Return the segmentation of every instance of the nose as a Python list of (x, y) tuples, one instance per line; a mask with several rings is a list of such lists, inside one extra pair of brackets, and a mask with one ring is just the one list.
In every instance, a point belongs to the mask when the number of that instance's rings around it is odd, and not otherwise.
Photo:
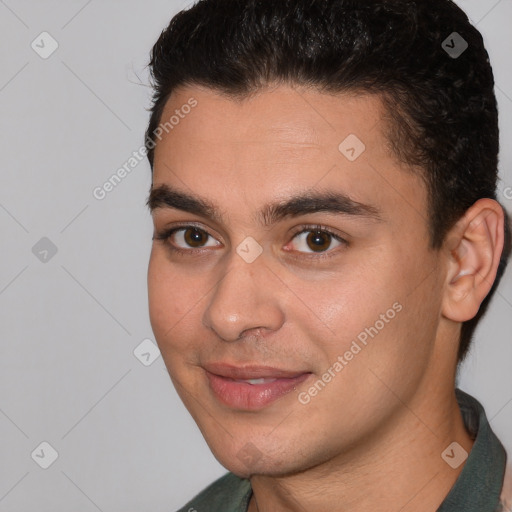
[(231, 257), (225, 274), (217, 283), (214, 289), (209, 302), (203, 314), (203, 324), (208, 328), (214, 331), (223, 341), (234, 341), (239, 339), (246, 331), (259, 330), (277, 331), (284, 323), (285, 318), (280, 299), (282, 295), (279, 291), (283, 284), (279, 280), (266, 265), (261, 256), (251, 263), (245, 261), (235, 252)]

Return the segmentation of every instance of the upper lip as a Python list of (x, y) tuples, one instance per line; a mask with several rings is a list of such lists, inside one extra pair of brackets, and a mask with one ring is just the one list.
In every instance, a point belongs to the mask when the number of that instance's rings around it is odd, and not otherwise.
[(208, 372), (223, 377), (237, 380), (241, 380), (263, 378), (272, 378), (276, 379), (281, 378), (293, 378), (311, 372), (303, 371), (286, 370), (268, 366), (250, 365), (252, 364), (237, 366), (219, 362), (213, 362), (203, 365), (203, 368)]

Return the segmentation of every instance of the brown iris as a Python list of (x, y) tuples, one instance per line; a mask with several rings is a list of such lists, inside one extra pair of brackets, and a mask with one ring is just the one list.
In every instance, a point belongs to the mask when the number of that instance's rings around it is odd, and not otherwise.
[(208, 234), (196, 228), (189, 228), (184, 231), (184, 236), (185, 242), (189, 245), (193, 247), (199, 247), (205, 244), (207, 240)]
[(328, 249), (330, 245), (331, 241), (331, 234), (320, 231), (313, 231), (309, 233), (305, 241), (312, 250), (320, 252)]

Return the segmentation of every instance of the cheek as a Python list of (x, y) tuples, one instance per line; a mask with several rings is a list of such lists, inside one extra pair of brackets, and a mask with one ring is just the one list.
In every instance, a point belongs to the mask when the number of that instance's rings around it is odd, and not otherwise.
[(367, 365), (385, 382), (392, 388), (404, 392), (414, 389), (429, 364), (434, 346), (439, 319), (440, 305), (440, 290), (436, 272), (432, 270), (432, 262), (424, 262), (425, 266), (404, 263), (401, 273), (390, 274), (389, 278), (396, 277), (394, 281), (390, 279), (387, 283), (390, 301), (400, 303), (400, 310), (375, 338), (370, 340), (367, 352)]
[[(322, 350), (331, 363), (347, 351), (357, 352), (358, 359), (378, 368), (387, 366), (386, 374), (390, 368), (400, 367), (408, 357), (413, 357), (417, 363), (419, 354), (425, 355), (430, 350), (428, 341), (432, 336), (432, 317), (436, 315), (436, 304), (427, 301), (426, 290), (431, 290), (432, 282), (415, 265), (399, 254), (386, 254), (382, 252), (378, 258), (371, 258), (366, 262), (360, 261), (325, 280), (317, 286), (296, 283), (298, 294), (315, 314), (307, 317), (313, 319), (302, 325), (307, 329), (309, 339), (316, 340), (317, 347)], [(301, 308), (294, 307), (297, 323), (301, 323), (300, 314)], [(417, 286), (423, 280), (422, 286)]]
[(314, 283), (310, 282), (298, 281), (290, 286), (294, 291), (300, 300), (292, 298), (290, 304), (290, 309), (294, 311), (299, 324), (301, 311), (303, 318), (311, 319), (308, 323), (311, 339), (319, 338), (319, 334), (327, 334), (327, 338), (323, 338), (323, 343), (334, 343), (338, 349), (339, 344), (350, 339), (358, 334), (363, 329), (372, 325), (379, 319), (379, 315), (386, 312), (397, 299), (397, 294), (393, 288), (387, 287), (388, 280), (383, 272), (374, 264), (365, 264), (360, 261), (357, 265), (345, 265), (324, 279)]
[(199, 308), (199, 290), (191, 283), (189, 279), (170, 265), (162, 251), (153, 249), (148, 268), (148, 295), (150, 320), (157, 342), (163, 352), (166, 346), (170, 346), (182, 336), (176, 333), (181, 333), (194, 314), (194, 306)]
[(165, 267), (153, 248), (148, 269), (148, 294), (150, 318), (153, 329), (158, 338), (157, 332), (164, 327), (165, 322), (169, 321), (169, 317), (173, 315), (173, 311), (172, 289), (170, 285), (170, 281), (165, 271)]

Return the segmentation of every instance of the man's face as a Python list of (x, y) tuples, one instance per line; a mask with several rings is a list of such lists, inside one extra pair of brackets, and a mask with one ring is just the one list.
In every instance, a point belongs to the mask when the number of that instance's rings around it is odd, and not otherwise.
[[(368, 446), (397, 421), (417, 395), (439, 382), (434, 358), (443, 290), (443, 265), (438, 252), (428, 250), (427, 195), (420, 177), (402, 168), (387, 149), (381, 103), (376, 96), (330, 95), (279, 86), (239, 103), (200, 87), (187, 87), (171, 95), (160, 122), (164, 123), (179, 111), (181, 119), (159, 141), (155, 151), (152, 207), (156, 235), (168, 235), (166, 240), (154, 239), (148, 275), (151, 326), (177, 391), (218, 460), (236, 474), (282, 474), (302, 470)], [(156, 191), (162, 187), (208, 202), (217, 212), (198, 212), (192, 202), (177, 201), (178, 196)], [(268, 205), (282, 205), (301, 195), (307, 198), (287, 209), (269, 209)], [(331, 193), (331, 201), (317, 203), (312, 198)], [(198, 102), (192, 109), (182, 107), (193, 98)]]

